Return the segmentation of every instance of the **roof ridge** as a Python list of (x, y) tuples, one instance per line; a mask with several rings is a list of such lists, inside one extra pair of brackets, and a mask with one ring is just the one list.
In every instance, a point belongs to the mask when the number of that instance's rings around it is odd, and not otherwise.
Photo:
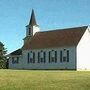
[(86, 27), (87, 28), (89, 26), (78, 26), (80, 27), (75, 27), (67, 28), (57, 29), (44, 31), (38, 32), (39, 33), (50, 32), (59, 31), (66, 30), (70, 30), (78, 28), (82, 28)]

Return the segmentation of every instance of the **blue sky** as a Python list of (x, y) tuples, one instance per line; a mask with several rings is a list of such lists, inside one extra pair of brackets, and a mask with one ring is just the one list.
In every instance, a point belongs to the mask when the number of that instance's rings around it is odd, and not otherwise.
[(2, 41), (5, 45), (8, 51), (8, 53), (13, 51), (21, 47), (22, 47), (23, 43), (23, 40), (22, 40), (25, 36), (26, 27), (25, 27), (29, 22), (32, 8), (34, 9), (36, 17), (37, 22), (41, 29), (41, 31), (52, 30), (52, 29), (63, 28), (74, 27), (86, 25), (90, 25), (90, 0), (0, 0), (0, 41)]

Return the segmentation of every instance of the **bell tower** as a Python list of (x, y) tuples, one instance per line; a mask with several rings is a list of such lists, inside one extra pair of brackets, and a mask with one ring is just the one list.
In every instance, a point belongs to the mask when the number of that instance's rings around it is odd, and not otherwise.
[(36, 22), (34, 10), (32, 9), (31, 17), (29, 23), (26, 27), (26, 37), (24, 38), (24, 42), (29, 38), (33, 36), (34, 36), (35, 33), (40, 31), (40, 29)]

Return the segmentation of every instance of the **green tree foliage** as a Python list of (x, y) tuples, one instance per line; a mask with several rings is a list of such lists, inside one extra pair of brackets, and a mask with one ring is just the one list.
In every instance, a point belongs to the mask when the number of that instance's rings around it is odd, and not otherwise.
[(0, 44), (0, 68), (6, 68), (6, 61), (7, 63), (6, 54), (7, 50), (6, 49), (4, 46), (4, 45), (1, 41)]

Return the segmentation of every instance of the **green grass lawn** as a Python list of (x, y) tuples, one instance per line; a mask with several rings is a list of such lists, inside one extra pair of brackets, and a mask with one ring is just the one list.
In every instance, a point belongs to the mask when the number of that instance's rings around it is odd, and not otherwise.
[(0, 90), (90, 90), (90, 72), (88, 71), (68, 71), (52, 70), (34, 70), (36, 71), (32, 70), (2, 70), (1, 68), (0, 73)]

